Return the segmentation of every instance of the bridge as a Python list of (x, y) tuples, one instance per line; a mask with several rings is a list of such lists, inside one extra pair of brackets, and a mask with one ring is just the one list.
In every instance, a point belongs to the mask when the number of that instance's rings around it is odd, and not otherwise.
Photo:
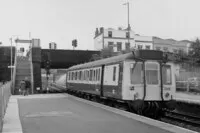
[[(5, 81), (9, 81), (13, 78), (13, 87), (12, 94), (18, 94), (19, 92), (19, 84), (21, 80), (25, 79), (25, 77), (28, 77), (32, 84), (30, 91), (33, 94), (37, 92), (35, 88), (42, 88), (41, 81), (41, 69), (46, 67), (46, 62), (50, 62), (50, 69), (66, 69), (73, 65), (74, 65), (90, 61), (92, 59), (93, 55), (99, 55), (101, 51), (81, 50), (65, 50), (45, 49), (41, 49), (40, 45), (32, 45), (32, 47), (27, 55), (28, 56), (22, 56), (18, 54), (17, 53), (17, 49), (13, 46), (11, 52), (11, 47), (5, 47), (1, 46), (0, 49), (0, 82)], [(15, 66), (13, 67), (8, 67), (10, 66)], [(11, 60), (11, 56), (12, 54), (12, 58)], [(11, 65), (11, 61), (12, 59), (12, 63)], [(30, 43), (29, 41), (26, 42)]]

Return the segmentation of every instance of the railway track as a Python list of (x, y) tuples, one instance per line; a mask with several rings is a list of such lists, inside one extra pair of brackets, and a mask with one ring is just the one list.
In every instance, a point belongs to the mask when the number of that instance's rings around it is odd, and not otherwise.
[(168, 123), (175, 124), (179, 126), (181, 126), (185, 128), (185, 127), (195, 130), (200, 131), (200, 116), (196, 116), (194, 115), (181, 112), (173, 111), (166, 110), (164, 111), (164, 115), (161, 119), (161, 120), (166, 122), (167, 121)]

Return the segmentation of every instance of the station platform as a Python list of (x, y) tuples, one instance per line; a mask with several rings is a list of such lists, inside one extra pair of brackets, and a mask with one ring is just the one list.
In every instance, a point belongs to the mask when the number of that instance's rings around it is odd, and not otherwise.
[(183, 92), (176, 92), (174, 96), (174, 100), (188, 103), (200, 104), (200, 94), (199, 93), (195, 93)]
[(41, 95), (17, 96), (11, 96), (8, 105), (4, 119), (3, 129), (2, 132), (5, 133), (194, 133), (196, 132), (179, 127), (154, 120), (141, 116), (121, 110), (110, 107), (97, 103), (78, 98), (67, 94), (45, 94)]

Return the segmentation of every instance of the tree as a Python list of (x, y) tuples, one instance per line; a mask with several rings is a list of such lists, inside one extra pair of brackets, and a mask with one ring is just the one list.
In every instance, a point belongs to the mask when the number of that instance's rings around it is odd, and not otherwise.
[(189, 52), (189, 56), (196, 58), (200, 58), (200, 40), (197, 38), (193, 43), (192, 41)]
[(101, 51), (101, 52), (100, 56), (103, 58), (106, 58), (114, 56), (113, 47), (105, 47), (107, 48), (103, 48)]
[(101, 56), (97, 54), (93, 54), (90, 60), (91, 61), (99, 60), (103, 58)]
[(72, 45), (74, 50), (77, 46), (77, 39), (73, 39), (75, 40), (72, 40)]

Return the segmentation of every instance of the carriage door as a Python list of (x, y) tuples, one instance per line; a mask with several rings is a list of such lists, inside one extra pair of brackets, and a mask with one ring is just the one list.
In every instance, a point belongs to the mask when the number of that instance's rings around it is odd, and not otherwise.
[(150, 100), (148, 101), (155, 100), (161, 100), (161, 94), (160, 79), (159, 80), (160, 76), (160, 69), (159, 65), (160, 66), (158, 62), (145, 62), (145, 67), (146, 83), (146, 93), (145, 100)]

